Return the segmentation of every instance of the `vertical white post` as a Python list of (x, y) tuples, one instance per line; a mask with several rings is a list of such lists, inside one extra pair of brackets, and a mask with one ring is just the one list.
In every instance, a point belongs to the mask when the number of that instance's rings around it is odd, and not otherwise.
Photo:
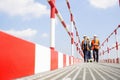
[(50, 37), (50, 46), (51, 48), (55, 48), (55, 19), (53, 18), (51, 18), (51, 24)]
[[(50, 32), (50, 48), (54, 49), (55, 47), (55, 7), (53, 6), (51, 6), (51, 15), (50, 19), (51, 17), (50, 29), (51, 27)], [(55, 4), (55, 0), (50, 0), (53, 1)]]

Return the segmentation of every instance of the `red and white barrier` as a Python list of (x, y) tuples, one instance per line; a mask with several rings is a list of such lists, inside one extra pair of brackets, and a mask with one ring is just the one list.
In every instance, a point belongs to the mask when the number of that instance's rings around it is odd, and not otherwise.
[(100, 61), (102, 62), (115, 63), (120, 63), (120, 25), (105, 39), (106, 40), (102, 43), (100, 51)]
[[(73, 14), (71, 8), (69, 0), (66, 0), (66, 3), (69, 11), (71, 24), (72, 29), (71, 34), (72, 34), (71, 37), (72, 35), (71, 41), (72, 49), (72, 53), (73, 55), (73, 50), (74, 46), (73, 45), (73, 40), (74, 42), (75, 43), (77, 44), (75, 44), (76, 48), (76, 50), (83, 58), (83, 54), (79, 52), (82, 52), (80, 50), (81, 48), (80, 43), (80, 39), (77, 28), (75, 22)], [(76, 34), (76, 40), (75, 42), (74, 39), (74, 37), (73, 34), (74, 36), (73, 32), (74, 34), (73, 30), (74, 32), (73, 28), (74, 27)], [(79, 48), (80, 48), (80, 49), (79, 50)]]
[(1, 31), (0, 32), (0, 80), (8, 80), (23, 77), (35, 74), (46, 71), (48, 71), (60, 68), (74, 64), (79, 62), (82, 61), (73, 57), (59, 52), (53, 49), (49, 48), (30, 42), (20, 39), (5, 33)]

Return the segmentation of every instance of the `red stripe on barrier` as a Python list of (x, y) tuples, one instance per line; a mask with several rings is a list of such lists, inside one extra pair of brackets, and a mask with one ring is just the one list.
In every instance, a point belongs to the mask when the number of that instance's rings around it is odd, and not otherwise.
[(72, 37), (71, 39), (71, 44), (73, 44), (74, 43), (74, 39)]
[(77, 47), (77, 52), (79, 49), (77, 45)]
[(71, 18), (71, 21), (73, 21), (73, 16), (74, 15), (70, 14)]
[(109, 47), (107, 47), (107, 50), (109, 54)]
[(116, 63), (119, 63), (119, 58), (116, 58)]
[(70, 5), (68, 1), (67, 4), (67, 5), (70, 10)]
[(49, 70), (53, 70), (58, 69), (58, 52), (53, 49), (51, 49), (51, 68), (50, 66), (51, 69)]
[(54, 4), (56, 0), (50, 0), (53, 1)]
[(120, 25), (118, 25), (118, 28), (120, 28)]
[(50, 49), (54, 50), (55, 48), (54, 47), (50, 47)]
[(69, 65), (71, 65), (71, 56), (69, 56)]
[(63, 24), (64, 28), (66, 28), (66, 25), (64, 21), (60, 22)]
[(114, 30), (115, 34), (116, 36), (117, 34), (117, 29)]
[(55, 18), (55, 8), (51, 8), (51, 18)]
[(108, 44), (108, 37), (106, 40)]
[(118, 50), (118, 42), (116, 42), (116, 50)]
[(70, 32), (68, 32), (68, 35), (71, 36)]
[(76, 30), (76, 36), (78, 36), (78, 32)]
[(67, 66), (66, 65), (66, 55), (64, 53), (63, 58), (63, 67)]
[(33, 43), (29, 42), (26, 41), (12, 36), (0, 31), (0, 80), (4, 79), (5, 80), (12, 79), (16, 78), (30, 75), (34, 74), (35, 58), (35, 45)]
[(71, 36), (73, 37), (73, 32), (71, 32)]
[(55, 13), (58, 14), (58, 10), (56, 9), (55, 8)]
[(48, 1), (48, 3), (49, 3), (51, 7), (55, 7), (55, 6), (52, 0)]
[(113, 63), (115, 63), (115, 59), (113, 59)]
[(55, 0), (51, 0), (47, 2), (50, 4), (51, 8), (51, 16), (49, 17), (54, 18), (55, 18), (55, 14), (56, 10), (55, 6), (54, 2), (55, 4)]

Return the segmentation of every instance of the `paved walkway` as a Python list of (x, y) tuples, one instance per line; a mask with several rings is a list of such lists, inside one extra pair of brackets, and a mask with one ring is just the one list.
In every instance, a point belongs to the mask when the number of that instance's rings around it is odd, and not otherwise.
[(22, 78), (17, 80), (120, 80), (120, 64), (115, 64), (99, 63), (81, 63), (79, 64), (75, 64), (77, 65), (70, 66), (56, 70), (42, 73), (28, 77)]

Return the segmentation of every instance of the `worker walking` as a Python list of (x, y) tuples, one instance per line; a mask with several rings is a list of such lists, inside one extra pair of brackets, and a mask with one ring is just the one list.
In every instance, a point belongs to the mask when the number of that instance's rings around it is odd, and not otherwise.
[(89, 49), (90, 51), (88, 44), (87, 36), (85, 35), (82, 37), (85, 39), (83, 39), (81, 47), (83, 51), (84, 55), (84, 62), (88, 62), (89, 57), (88, 53), (89, 55)]
[(88, 57), (90, 63), (91, 57), (91, 42), (89, 37), (87, 37), (87, 41), (88, 49), (87, 48), (88, 52)]
[(94, 34), (93, 39), (91, 43), (92, 48), (93, 52), (94, 63), (96, 61), (97, 63), (99, 59), (99, 55), (98, 52), (99, 54), (99, 49), (100, 41), (98, 40), (96, 34), (95, 36)]

